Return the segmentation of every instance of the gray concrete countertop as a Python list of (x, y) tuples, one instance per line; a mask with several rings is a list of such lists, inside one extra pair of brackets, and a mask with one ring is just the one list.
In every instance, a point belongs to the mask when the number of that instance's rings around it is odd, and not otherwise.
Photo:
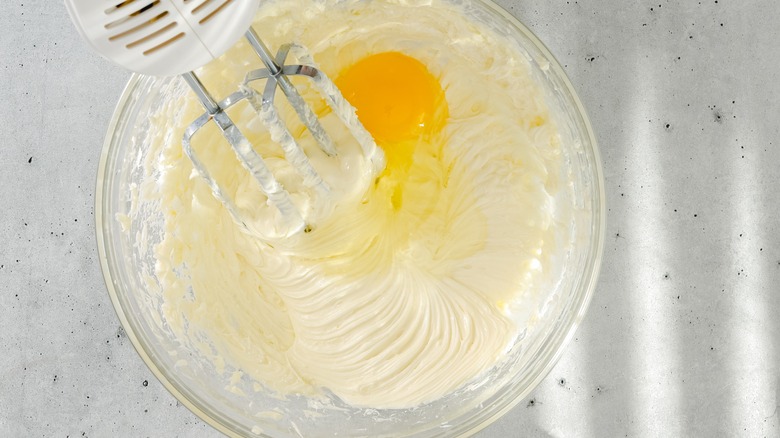
[[(584, 324), (556, 367), (527, 399), (477, 436), (483, 437), (564, 436), (780, 436), (780, 317), (780, 123), (780, 6), (773, 0), (732, 1), (502, 0), (501, 4), (531, 28), (561, 61), (588, 109), (600, 143), (607, 187), (608, 219), (604, 264), (595, 297)], [(70, 24), (62, 2), (49, 0), (5, 1), (0, 20), (0, 243), (0, 436), (104, 437), (108, 436), (199, 437), (219, 435), (174, 400), (144, 365), (123, 333), (106, 292), (97, 258), (93, 210), (97, 162), (109, 118), (129, 74), (91, 53)]]

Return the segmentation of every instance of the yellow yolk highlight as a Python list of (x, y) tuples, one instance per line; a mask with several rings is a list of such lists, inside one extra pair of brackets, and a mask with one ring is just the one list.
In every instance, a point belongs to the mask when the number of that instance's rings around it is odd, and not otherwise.
[(420, 61), (398, 52), (384, 52), (365, 57), (344, 71), (335, 82), (346, 98), (357, 110), (357, 115), (366, 128), (374, 137), (378, 144), (394, 143), (417, 138), (436, 128), (437, 108), (443, 97), (443, 92), (437, 80)]
[(335, 82), (345, 97), (356, 109), (358, 118), (385, 153), (388, 167), (382, 176), (394, 209), (399, 211), (402, 203), (404, 184), (408, 177), (416, 155), (438, 156), (437, 146), (429, 140), (441, 131), (448, 116), (448, 111), (443, 91), (439, 82), (419, 60), (398, 52), (383, 52), (365, 57), (343, 71)]

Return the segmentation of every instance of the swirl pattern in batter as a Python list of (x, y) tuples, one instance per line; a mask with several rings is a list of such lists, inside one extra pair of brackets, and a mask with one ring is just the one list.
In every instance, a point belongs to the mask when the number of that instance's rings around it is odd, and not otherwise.
[[(438, 0), (421, 3), (408, 0), (374, 2), (289, 0), (263, 4), (254, 25), (272, 47), (292, 39), (306, 45), (324, 70), (357, 100), (365, 88), (359, 67), (364, 59), (420, 71), (415, 96), (431, 95), (411, 105), (421, 111), (406, 135), (397, 134), (406, 121), (379, 114), (375, 123), (364, 121), (388, 156), (387, 170), (374, 176), (356, 146), (344, 139), (338, 162), (308, 148), (314, 164), (333, 185), (339, 202), (331, 215), (307, 235), (272, 243), (244, 234), (193, 171), (176, 140), (184, 126), (167, 126), (165, 121), (175, 107), (178, 120), (191, 120), (200, 111), (194, 99), (183, 98), (157, 114), (159, 158), (150, 164), (162, 175), (153, 183), (165, 216), (165, 237), (157, 247), (156, 273), (162, 286), (166, 323), (184, 343), (213, 362), (219, 371), (238, 370), (258, 382), (258, 387), (284, 394), (316, 394), (326, 389), (351, 405), (381, 408), (405, 408), (432, 401), (454, 390), (496, 363), (534, 312), (525, 307), (538, 292), (535, 287), (554, 238), (550, 199), (556, 189), (551, 173), (560, 157), (558, 134), (521, 51), (509, 41), (470, 20), (460, 8)], [(199, 137), (198, 154), (242, 207), (264, 204), (251, 179), (224, 147), (215, 129)], [(242, 43), (200, 73), (209, 88), (227, 92), (246, 71), (247, 48)], [(247, 109), (237, 115), (239, 126), (247, 126), (250, 138), (282, 175), (289, 172), (266, 132), (253, 126)], [(322, 122), (332, 131), (340, 129), (334, 116), (321, 109)], [(411, 97), (387, 92), (383, 98), (404, 107)], [(361, 118), (373, 111), (369, 104), (354, 102)], [(299, 188), (292, 177), (284, 178), (293, 193)]]

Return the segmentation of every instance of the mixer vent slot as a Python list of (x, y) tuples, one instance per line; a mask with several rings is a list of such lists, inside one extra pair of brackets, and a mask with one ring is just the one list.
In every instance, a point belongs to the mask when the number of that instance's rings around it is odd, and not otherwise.
[(115, 40), (140, 31), (153, 24), (169, 14), (169, 11), (164, 11), (152, 18), (146, 21), (123, 32), (114, 35), (108, 38), (111, 42)]
[(155, 38), (172, 29), (177, 26), (177, 22), (172, 22), (160, 29), (128, 44), (126, 46), (129, 50), (139, 45), (147, 42)]
[(166, 47), (185, 36), (185, 32), (181, 32), (176, 35), (160, 44), (147, 50), (142, 53), (145, 55), (149, 55), (157, 51)]
[(199, 24), (203, 24), (215, 16), (226, 6), (232, 2), (232, 0), (225, 0), (224, 2), (207, 15), (199, 21)]
[(111, 7), (110, 7), (104, 11), (107, 15), (118, 10), (135, 2), (137, 0), (125, 0), (121, 2)]
[[(198, 5), (193, 8), (192, 13), (193, 15), (197, 15), (202, 13), (206, 13), (205, 17), (199, 19), (199, 24), (203, 24), (208, 21), (215, 16), (228, 5), (234, 0), (222, 0), (220, 3), (219, 0), (202, 0)], [(217, 4), (219, 5), (209, 10), (208, 12), (206, 8)], [(189, 3), (194, 0), (184, 0), (185, 3)]]
[[(162, 2), (159, 0), (123, 0), (104, 11), (106, 15), (116, 14), (122, 16), (104, 25), (107, 30), (115, 29), (116, 33), (107, 38), (112, 42), (130, 36), (134, 39), (124, 46), (129, 50), (145, 44), (153, 44), (162, 39), (163, 41), (143, 51), (143, 55), (150, 55), (170, 45), (185, 36), (185, 32), (180, 32), (172, 36), (168, 36), (178, 25), (178, 21), (172, 21), (168, 9), (154, 9)], [(163, 26), (156, 29), (152, 26), (158, 22)], [(165, 18), (168, 17), (167, 24)]]
[[(110, 22), (105, 25), (105, 29), (111, 29), (121, 25), (159, 5), (160, 0), (155, 0), (147, 3), (139, 9), (116, 20)], [(109, 15), (116, 12), (133, 3), (138, 3), (138, 0), (127, 0), (105, 11), (106, 15)]]
[[(193, 14), (197, 14), (211, 3), (214, 0), (203, 0), (199, 5), (195, 7), (192, 11)], [(187, 0), (188, 3), (191, 0)]]

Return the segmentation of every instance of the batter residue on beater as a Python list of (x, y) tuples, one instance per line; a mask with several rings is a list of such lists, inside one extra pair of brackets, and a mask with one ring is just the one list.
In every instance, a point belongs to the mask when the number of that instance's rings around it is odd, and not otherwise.
[[(293, 39), (308, 47), (324, 71), (334, 78), (387, 155), (388, 168), (376, 178), (368, 178), (360, 154), (346, 146), (335, 166), (323, 154), (311, 156), (328, 180), (335, 180), (341, 201), (334, 214), (311, 233), (271, 245), (242, 232), (200, 178), (195, 178), (177, 140), (184, 126), (165, 127), (166, 111), (184, 107), (178, 120), (188, 121), (201, 111), (190, 97), (168, 105), (155, 119), (161, 133), (172, 129), (172, 135), (158, 135), (159, 159), (150, 161), (160, 174), (154, 191), (165, 213), (165, 238), (155, 249), (167, 323), (182, 341), (214, 362), (220, 372), (240, 370), (266, 388), (284, 394), (315, 394), (325, 388), (351, 405), (384, 408), (409, 407), (432, 401), (454, 390), (496, 363), (533, 314), (537, 289), (555, 234), (550, 210), (559, 158), (558, 134), (522, 53), (510, 42), (468, 19), (459, 8), (436, 0), (423, 5), (407, 0), (362, 2), (289, 0), (264, 3), (255, 24), (271, 47)], [(203, 160), (241, 206), (263, 205), (251, 179), (224, 147), (217, 131), (203, 135), (196, 146)], [(249, 49), (241, 44), (200, 73), (207, 85), (240, 83)], [(239, 125), (250, 125), (249, 136), (265, 156), (280, 156), (264, 129), (251, 130), (250, 111), (237, 115)], [(339, 130), (337, 119), (322, 111), (323, 123), (330, 129)]]

